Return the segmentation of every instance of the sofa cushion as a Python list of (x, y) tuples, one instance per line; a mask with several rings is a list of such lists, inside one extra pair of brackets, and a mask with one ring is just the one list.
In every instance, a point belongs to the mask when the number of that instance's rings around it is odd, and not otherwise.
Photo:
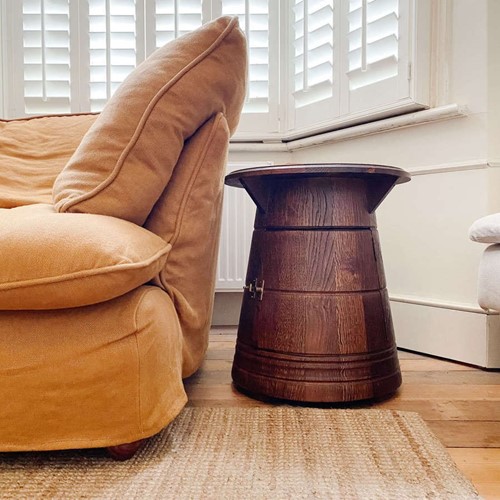
[(472, 241), (483, 243), (500, 243), (500, 213), (494, 213), (476, 220), (469, 229), (469, 236)]
[(155, 206), (144, 226), (173, 245), (167, 263), (153, 283), (165, 289), (174, 302), (183, 334), (183, 378), (191, 375), (201, 364), (208, 345), (208, 336), (212, 316), (223, 193), (224, 188), (223, 179), (229, 142), (229, 131), (227, 123), (221, 112), (208, 121), (187, 141), (169, 184)]
[(74, 114), (76, 115), (44, 116), (12, 120), (0, 120), (0, 208), (10, 208), (23, 205), (37, 203), (52, 203), (52, 189), (54, 181), (78, 146), (81, 140), (96, 118), (97, 114)]
[(109, 101), (56, 181), (53, 193), (56, 209), (60, 212), (82, 212), (109, 215), (128, 220), (142, 225), (168, 182), (186, 140), (209, 118), (219, 112), (224, 114), (232, 132), (237, 125), (245, 93), (246, 71), (246, 43), (236, 18), (222, 17), (160, 48), (130, 74)]
[(0, 210), (0, 259), (2, 271), (0, 275), (0, 310), (52, 309), (74, 307), (102, 302), (121, 295), (147, 282), (156, 275), (165, 264), (170, 247), (162, 238), (132, 223), (111, 217), (91, 214), (58, 214), (51, 205), (41, 204)]

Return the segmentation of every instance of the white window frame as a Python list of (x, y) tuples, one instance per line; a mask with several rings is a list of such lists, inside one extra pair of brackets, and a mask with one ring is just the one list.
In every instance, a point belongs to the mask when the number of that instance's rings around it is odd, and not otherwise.
[[(289, 97), (286, 107), (286, 114), (285, 121), (288, 125), (287, 129), (282, 131), (281, 140), (286, 142), (385, 118), (429, 108), (430, 69), (431, 13), (431, 0), (408, 0), (408, 12), (403, 13), (407, 16), (407, 29), (411, 33), (408, 37), (409, 41), (413, 41), (408, 48), (407, 87), (399, 90), (402, 97), (390, 103), (354, 111), (346, 109), (349, 96), (347, 79), (345, 75), (347, 68), (347, 58), (337, 54), (337, 58), (342, 64), (342, 70), (335, 77), (340, 90), (336, 96), (338, 100), (331, 110), (333, 115), (339, 115), (322, 121), (307, 120), (305, 125), (295, 128), (294, 115), (295, 111), (292, 97), (292, 88), (288, 88), (284, 91)], [(286, 61), (288, 65), (286, 85), (293, 86), (293, 54), (290, 46)], [(347, 1), (341, 1), (342, 13), (338, 8), (335, 13), (336, 24), (341, 27), (340, 16), (346, 16)], [(314, 117), (325, 104), (320, 102), (310, 107), (310, 116)], [(341, 33), (339, 37), (345, 44), (345, 33)], [(335, 47), (338, 52), (346, 47)], [(288, 26), (291, 27), (291, 21), (287, 20)], [(369, 90), (365, 88), (365, 95)]]

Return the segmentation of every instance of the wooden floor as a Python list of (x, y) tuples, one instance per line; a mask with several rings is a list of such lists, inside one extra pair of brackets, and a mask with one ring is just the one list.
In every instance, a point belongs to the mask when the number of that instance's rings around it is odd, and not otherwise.
[[(486, 499), (500, 499), (500, 373), (484, 371), (460, 364), (401, 351), (399, 355), (403, 378), (403, 386), (392, 399), (372, 405), (366, 403), (351, 405), (357, 407), (375, 407), (418, 412), (434, 433), (446, 447), (460, 469), (474, 484), (482, 497)], [(235, 329), (217, 328), (212, 330), (207, 358), (201, 369), (185, 382), (190, 406), (220, 407), (225, 406), (241, 407), (262, 406), (271, 404), (250, 398), (240, 393), (232, 386), (230, 373), (235, 343)]]

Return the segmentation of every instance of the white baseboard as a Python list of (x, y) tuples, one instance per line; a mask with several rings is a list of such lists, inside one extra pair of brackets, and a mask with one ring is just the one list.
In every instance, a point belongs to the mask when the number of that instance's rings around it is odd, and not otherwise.
[(397, 343), (399, 347), (487, 368), (500, 368), (500, 322), (498, 314), (489, 314), (484, 311), (468, 311), (422, 304), (397, 301), (391, 301), (391, 308)]
[(226, 291), (222, 293), (216, 291), (212, 320), (212, 326), (236, 326), (238, 325), (242, 299), (243, 297), (243, 290), (239, 290), (235, 291)]

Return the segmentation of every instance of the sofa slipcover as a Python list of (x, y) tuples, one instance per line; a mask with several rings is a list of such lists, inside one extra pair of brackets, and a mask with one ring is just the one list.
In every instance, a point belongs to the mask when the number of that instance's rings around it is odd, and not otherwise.
[[(162, 267), (153, 279), (144, 274), (141, 285), (116, 297), (90, 305), (79, 304), (69, 308), (37, 310), (0, 310), (0, 398), (5, 404), (0, 405), (0, 451), (53, 449), (114, 446), (139, 440), (157, 432), (175, 418), (186, 402), (182, 379), (195, 371), (201, 364), (207, 347), (213, 300), (224, 175), (229, 137), (235, 127), (244, 100), (247, 61), (244, 38), (235, 19), (225, 17), (212, 23), (201, 32), (215, 29), (222, 33), (229, 31), (238, 42), (218, 57), (232, 66), (231, 83), (226, 82), (224, 104), (199, 115), (199, 123), (193, 123), (189, 136), (180, 139), (168, 113), (157, 117), (152, 135), (166, 148), (182, 142), (173, 164), (158, 162), (166, 168), (158, 178), (147, 203), (151, 205), (148, 214), (140, 199), (136, 206), (139, 215), (130, 217), (130, 197), (108, 192), (104, 198), (94, 197), (91, 213), (95, 215), (96, 230), (102, 229), (104, 239), (108, 233), (98, 221), (103, 217), (115, 217), (108, 212), (110, 198), (113, 206), (124, 205), (121, 222), (129, 224), (144, 220), (143, 228), (137, 227), (164, 242), (168, 251)], [(62, 170), (60, 189), (54, 191), (54, 206), (61, 201), (60, 195), (80, 174), (72, 167)], [(143, 192), (140, 173), (132, 171), (130, 189), (139, 198)], [(56, 217), (85, 217), (87, 209), (81, 204), (76, 214), (69, 210), (50, 214)], [(86, 168), (100, 170), (98, 163), (102, 149), (97, 149)], [(202, 44), (214, 44), (204, 36), (187, 38), (196, 41), (197, 50), (203, 52)], [(85, 136), (82, 122), (82, 144), (95, 139), (93, 129), (97, 119)], [(136, 161), (135, 168), (150, 172), (150, 166), (145, 159)], [(47, 203), (45, 195), (31, 198), (31, 203)], [(16, 168), (15, 159), (10, 159), (9, 168)], [(106, 142), (102, 140), (98, 148), (106, 148)], [(113, 137), (103, 130), (103, 138)], [(3, 146), (0, 132), (0, 152)], [(144, 86), (149, 74), (146, 70)]]

